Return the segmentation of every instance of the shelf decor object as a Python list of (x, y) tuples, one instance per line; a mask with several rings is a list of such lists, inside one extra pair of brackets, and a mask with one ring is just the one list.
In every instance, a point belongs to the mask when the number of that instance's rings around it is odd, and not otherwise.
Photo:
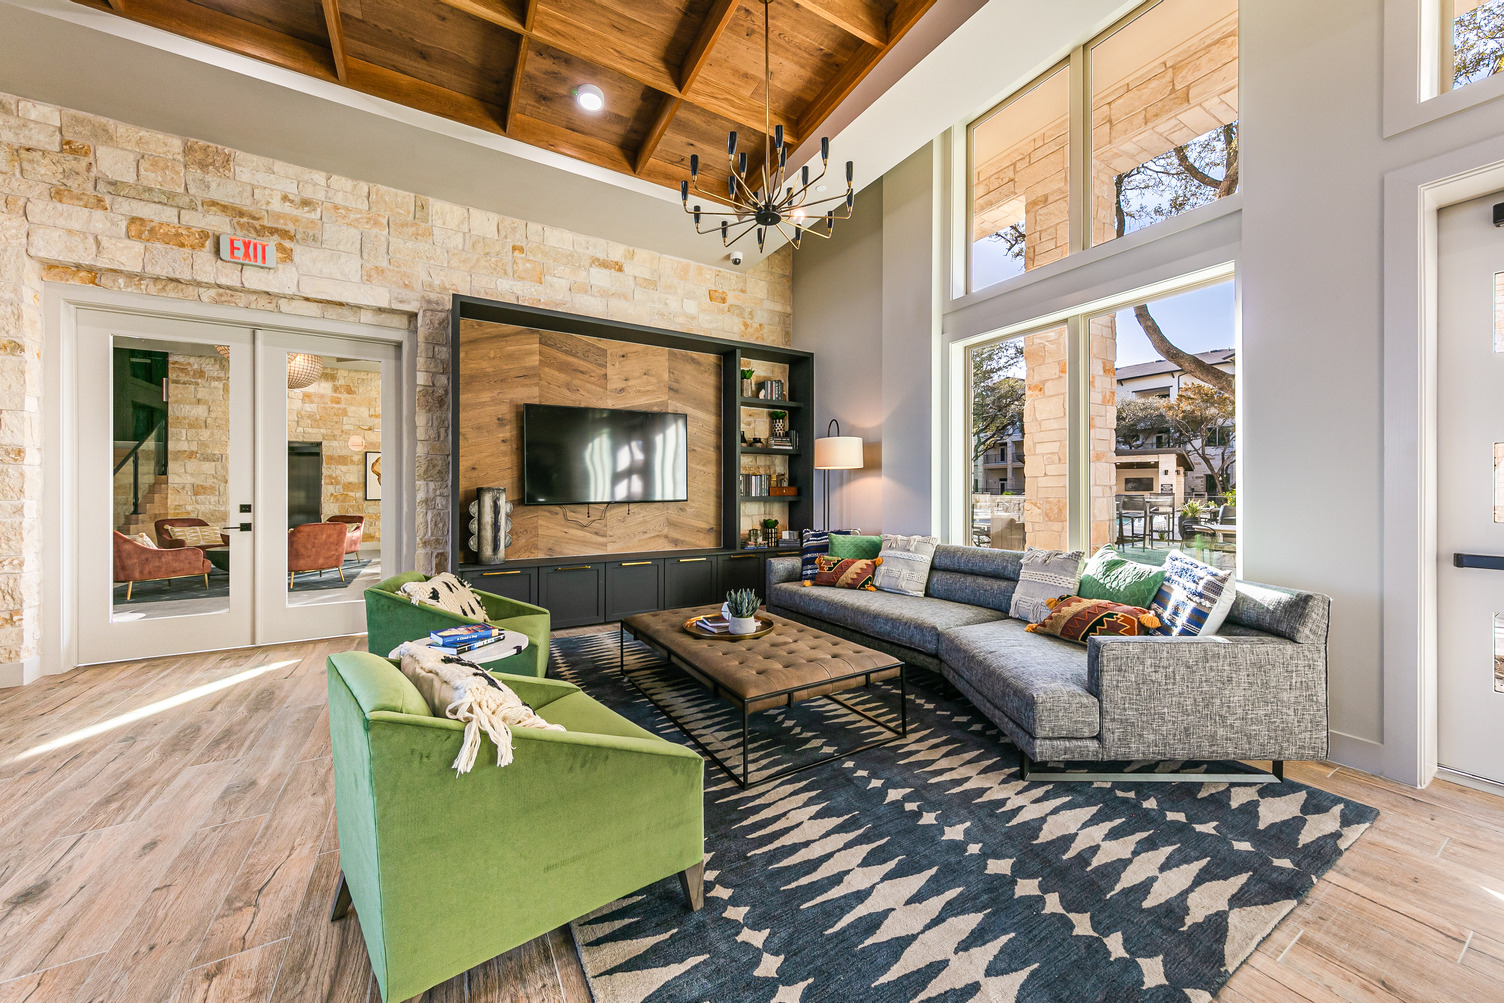
[(814, 445), (814, 468), (825, 471), (825, 529), (830, 529), (830, 493), (829, 470), (841, 470), (860, 469), (864, 466), (863, 455), (863, 440), (857, 436), (841, 436), (838, 420), (832, 418), (827, 427), (827, 436), (816, 439)]
[(469, 547), (481, 564), (498, 564), (505, 560), (505, 548), (511, 541), (512, 520), (510, 514), (513, 510), (513, 504), (508, 502), (505, 488), (495, 487), (481, 487), (476, 490), (477, 498), (468, 506), (471, 515)]
[[(831, 236), (836, 218), (849, 219), (854, 208), (853, 161), (845, 162), (846, 193), (822, 199), (811, 199), (811, 194), (828, 171), (829, 137), (820, 137), (821, 169), (819, 175), (811, 179), (808, 164), (801, 168), (797, 185), (787, 176), (787, 150), (783, 125), (771, 123), (771, 83), (768, 9), (772, 0), (764, 0), (764, 50), (765, 128), (763, 160), (758, 177), (749, 177), (747, 152), (737, 152), (737, 131), (729, 131), (727, 152), (729, 168), (726, 196), (709, 193), (699, 188), (699, 154), (690, 156), (690, 180), (680, 181), (682, 209), (693, 216), (697, 233), (714, 233), (718, 228), (726, 247), (755, 231), (759, 250), (763, 250), (769, 230), (774, 228), (797, 249), (805, 233), (825, 238)], [(690, 187), (712, 203), (712, 209), (703, 211), (701, 205), (689, 206)], [(709, 229), (701, 229), (702, 217), (720, 217), (720, 222)], [(813, 228), (823, 222), (824, 232)]]

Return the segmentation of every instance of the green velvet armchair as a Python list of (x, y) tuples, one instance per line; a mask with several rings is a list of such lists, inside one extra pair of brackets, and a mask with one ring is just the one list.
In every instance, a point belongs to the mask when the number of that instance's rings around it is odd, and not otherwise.
[[(410, 582), (427, 580), (428, 576), (418, 572), (407, 572), (388, 579), (366, 590), (366, 614), (369, 652), (385, 657), (403, 642), (427, 637), (431, 631), (476, 622), (427, 605), (416, 605), (398, 593), (399, 587)], [(539, 677), (546, 675), (551, 627), (549, 610), (515, 600), (476, 590), (487, 612), (486, 623), (524, 633), (531, 641), (528, 647), (514, 656), (486, 664), (488, 671)]]
[(462, 743), (463, 724), (431, 715), (418, 690), (391, 661), (363, 651), (330, 655), (327, 665), (329, 708), (342, 873), (330, 921), (355, 908), (384, 1002), (408, 999), (497, 955), (661, 879), (677, 875), (693, 910), (703, 904), (703, 761), (693, 751), (650, 734), (601, 705), (568, 682), (519, 676), (500, 677), (543, 717), (568, 731), (513, 728), (514, 761), (499, 769), (489, 739), (472, 772), (457, 776), (450, 767)]

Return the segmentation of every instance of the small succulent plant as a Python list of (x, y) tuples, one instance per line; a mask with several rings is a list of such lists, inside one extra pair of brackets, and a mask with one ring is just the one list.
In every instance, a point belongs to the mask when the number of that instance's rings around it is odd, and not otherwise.
[(727, 607), (731, 616), (738, 618), (748, 618), (754, 616), (760, 604), (759, 598), (756, 592), (750, 589), (741, 589), (728, 592), (726, 598)]

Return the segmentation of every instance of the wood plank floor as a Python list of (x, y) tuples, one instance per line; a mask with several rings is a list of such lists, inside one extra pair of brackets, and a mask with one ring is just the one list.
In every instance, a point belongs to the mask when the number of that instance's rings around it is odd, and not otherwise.
[[(330, 925), (326, 916), (339, 868), (322, 663), (328, 653), (363, 646), (363, 637), (128, 662), (85, 669), (0, 693), (0, 1003), (378, 1001), (357, 919)], [(1421, 792), (1330, 764), (1291, 764), (1291, 778), (1364, 801), (1383, 812), (1375, 825), (1239, 970), (1218, 998), (1228, 1003), (1504, 1000), (1504, 800), (1441, 781)], [(567, 929), (560, 928), (430, 991), (422, 1000), (527, 1003), (589, 1003), (590, 995)]]

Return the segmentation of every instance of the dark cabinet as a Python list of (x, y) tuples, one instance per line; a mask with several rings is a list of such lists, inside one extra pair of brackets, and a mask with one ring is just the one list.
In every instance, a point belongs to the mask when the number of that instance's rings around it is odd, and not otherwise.
[(664, 608), (676, 608), (722, 602), (722, 597), (717, 591), (717, 566), (714, 557), (694, 557), (666, 558), (664, 564)]
[(599, 623), (604, 621), (603, 565), (597, 564), (567, 564), (555, 566), (546, 566), (540, 569), (540, 604), (550, 611), (552, 627), (558, 628)]
[(724, 593), (740, 589), (751, 589), (764, 599), (763, 564), (763, 555), (756, 553), (722, 555), (718, 559), (718, 584), (717, 589), (724, 601)]
[(475, 589), (529, 604), (537, 605), (535, 568), (494, 571), (473, 572), (465, 574), (465, 580)]
[(613, 561), (605, 566), (605, 620), (613, 621), (635, 614), (661, 609), (662, 563), (657, 560)]

